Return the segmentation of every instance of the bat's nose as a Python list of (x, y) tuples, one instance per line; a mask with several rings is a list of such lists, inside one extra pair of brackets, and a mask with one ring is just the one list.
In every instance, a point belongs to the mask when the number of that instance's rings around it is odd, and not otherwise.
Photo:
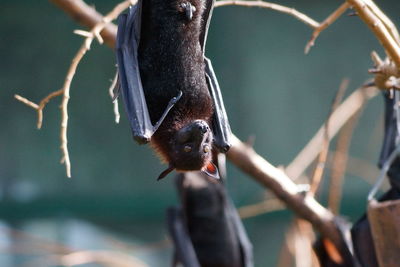
[(206, 133), (208, 130), (208, 126), (204, 125), (200, 125), (199, 128), (199, 129), (201, 132), (202, 133)]
[(196, 126), (200, 133), (204, 134), (208, 132), (210, 129), (206, 122), (201, 120), (198, 120), (194, 122)]

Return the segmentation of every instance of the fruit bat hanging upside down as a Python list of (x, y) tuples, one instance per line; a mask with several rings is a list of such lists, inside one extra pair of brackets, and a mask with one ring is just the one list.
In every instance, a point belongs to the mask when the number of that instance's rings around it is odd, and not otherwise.
[(210, 61), (203, 55), (210, 20), (215, 0), (138, 0), (137, 4), (129, 8), (129, 13), (119, 16), (116, 48), (120, 91), (121, 90), (134, 139), (140, 144), (149, 143), (169, 166), (157, 179), (161, 179), (175, 169), (179, 171), (189, 171), (200, 170), (215, 178), (219, 177), (217, 168), (212, 162), (213, 153), (229, 151), (230, 146), (229, 139), (231, 132), (218, 83)]

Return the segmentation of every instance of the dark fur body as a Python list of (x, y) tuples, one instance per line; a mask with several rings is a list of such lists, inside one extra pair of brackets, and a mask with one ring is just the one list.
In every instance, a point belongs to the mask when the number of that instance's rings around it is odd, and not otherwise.
[(230, 213), (235, 212), (228, 202), (226, 192), (223, 184), (219, 183), (206, 182), (208, 177), (203, 177), (204, 181), (201, 186), (196, 186), (196, 181), (191, 185), (189, 176), (186, 187), (183, 189), (182, 202), (183, 210), (185, 215), (189, 234), (199, 262), (202, 267), (240, 267), (245, 266), (237, 231)]
[(213, 103), (209, 93), (205, 75), (205, 65), (199, 39), (201, 29), (203, 6), (202, 0), (190, 0), (191, 4), (196, 8), (192, 20), (188, 20), (180, 7), (182, 0), (144, 0), (142, 7), (142, 18), (141, 33), (138, 57), (141, 78), (151, 119), (153, 124), (160, 118), (172, 97), (178, 96), (180, 90), (184, 94), (171, 110), (159, 128), (154, 134), (151, 140), (152, 145), (165, 161), (170, 163), (174, 161), (174, 136), (177, 131), (189, 123), (200, 119), (210, 124), (213, 111)]

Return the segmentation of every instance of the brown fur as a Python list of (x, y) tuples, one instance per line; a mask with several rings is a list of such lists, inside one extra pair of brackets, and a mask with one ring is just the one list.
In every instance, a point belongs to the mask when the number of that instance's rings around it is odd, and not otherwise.
[(204, 0), (190, 0), (191, 4), (196, 8), (192, 20), (188, 20), (180, 5), (185, 0), (143, 0), (141, 38), (139, 49), (139, 64), (142, 81), (153, 125), (159, 119), (171, 98), (177, 96), (182, 90), (183, 96), (172, 109), (151, 140), (151, 145), (163, 161), (174, 165), (178, 169), (196, 168), (201, 169), (211, 160), (205, 158), (201, 165), (188, 163), (183, 164), (184, 160), (188, 161), (187, 155), (179, 152), (176, 146), (176, 135), (184, 127), (196, 120), (202, 120), (210, 124), (213, 111), (213, 105), (205, 78), (204, 61), (199, 39), (201, 29)]

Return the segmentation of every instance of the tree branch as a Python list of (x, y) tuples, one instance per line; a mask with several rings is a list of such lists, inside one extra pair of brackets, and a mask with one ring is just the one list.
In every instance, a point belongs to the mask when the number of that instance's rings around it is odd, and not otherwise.
[(347, 89), (349, 81), (346, 79), (344, 79), (337, 92), (333, 102), (331, 106), (328, 117), (324, 125), (323, 142), (321, 146), (321, 151), (318, 156), (317, 162), (310, 184), (310, 190), (308, 193), (314, 196), (318, 190), (323, 176), (324, 171), (328, 156), (330, 143), (331, 139), (329, 136), (329, 131), (331, 119), (333, 113), (341, 102), (343, 98), (346, 89)]
[(80, 48), (72, 60), (72, 62), (68, 70), (63, 86), (60, 90), (51, 93), (41, 101), (39, 105), (36, 104), (23, 97), (16, 95), (15, 98), (38, 111), (38, 128), (41, 128), (43, 117), (43, 109), (48, 102), (53, 98), (59, 95), (63, 95), (61, 106), (61, 130), (60, 134), (62, 155), (61, 163), (65, 165), (67, 177), (71, 177), (71, 166), (68, 147), (67, 129), (68, 127), (68, 104), (70, 97), (70, 89), (72, 81), (75, 75), (76, 70), (80, 62), (86, 53), (90, 48), (92, 43), (95, 38), (101, 43), (103, 43), (103, 39), (102, 34), (108, 38), (110, 46), (113, 45), (112, 38), (115, 44), (115, 35), (106, 35), (110, 32), (105, 31), (102, 33), (104, 28), (121, 13), (132, 4), (136, 4), (136, 0), (127, 0), (115, 6), (113, 10), (105, 16), (97, 15), (95, 11), (90, 11), (91, 8), (86, 5), (81, 1), (74, 1), (73, 5), (68, 5), (69, 1), (63, 1), (62, 7), (68, 8), (69, 15), (75, 14), (77, 8), (82, 7), (83, 9), (73, 17), (84, 23), (99, 21), (90, 32), (82, 31), (77, 31), (77, 33), (86, 37)]
[[(352, 116), (361, 109), (364, 103), (376, 95), (378, 91), (375, 86), (363, 86), (352, 93), (333, 113), (331, 117), (331, 122), (328, 135), (331, 140), (337, 133)], [(308, 143), (295, 158), (285, 169), (286, 174), (290, 177), (295, 180), (299, 178), (315, 159), (321, 151), (324, 135), (324, 126), (321, 127), (311, 140)]]
[[(339, 248), (343, 246), (343, 241), (334, 221), (334, 215), (328, 210), (322, 206), (312, 197), (308, 196), (299, 190), (298, 186), (282, 171), (273, 166), (259, 155), (251, 148), (242, 142), (236, 137), (232, 135), (232, 147), (227, 155), (234, 164), (254, 178), (258, 182), (269, 189), (282, 201), (300, 217), (310, 222), (324, 237), (329, 239)], [(332, 122), (341, 117), (345, 117), (334, 127), (334, 123), (332, 123), (332, 132), (329, 136), (333, 136), (349, 117), (349, 106), (354, 105), (357, 109), (366, 97), (364, 90), (358, 90), (346, 101), (347, 105), (343, 104), (345, 108), (338, 108), (332, 116)], [(91, 16), (91, 13), (81, 13), (80, 16)]]
[(381, 19), (378, 15), (383, 13), (372, 1), (368, 0), (347, 0), (348, 3), (352, 5), (357, 12), (358, 16), (364, 21), (375, 35), (381, 44), (385, 49), (388, 55), (394, 62), (399, 69), (400, 67), (400, 47), (397, 39), (398, 35), (397, 31), (394, 27), (393, 23), (385, 16)]
[(320, 25), (319, 23), (306, 15), (296, 10), (296, 9), (268, 2), (262, 1), (238, 1), (234, 0), (232, 1), (218, 1), (215, 3), (215, 7), (218, 7), (232, 5), (248, 7), (257, 7), (269, 9), (284, 13), (294, 17), (305, 24), (311, 27), (312, 28), (317, 29)]
[(315, 43), (315, 41), (322, 31), (324, 30), (340, 17), (349, 7), (350, 5), (346, 2), (345, 2), (336, 10), (322, 22), (316, 27), (313, 33), (311, 38), (307, 44), (305, 48), (305, 54), (307, 54), (311, 48)]
[(259, 155), (250, 147), (242, 142), (236, 137), (232, 135), (232, 146), (227, 155), (228, 159), (234, 163), (238, 167), (253, 178), (258, 182), (270, 190), (293, 211), (300, 217), (308, 221), (325, 237), (331, 240), (338, 248), (342, 247), (343, 241), (337, 228), (334, 222), (334, 215), (328, 210), (322, 206), (312, 197), (299, 191), (298, 186), (282, 171), (276, 168)]
[[(77, 22), (81, 25), (89, 28), (93, 28), (103, 20), (103, 16), (99, 13), (92, 7), (88, 5), (83, 1), (67, 0), (48, 0), (57, 6), (70, 16)], [(105, 43), (109, 46), (113, 48), (115, 44), (117, 29), (116, 25), (111, 24), (107, 24), (100, 32), (101, 35), (104, 39)]]

